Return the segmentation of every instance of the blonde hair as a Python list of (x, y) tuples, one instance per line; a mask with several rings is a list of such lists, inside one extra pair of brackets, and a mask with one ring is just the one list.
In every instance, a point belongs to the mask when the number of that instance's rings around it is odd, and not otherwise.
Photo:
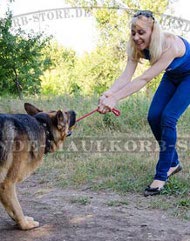
[[(150, 64), (154, 64), (160, 57), (164, 50), (164, 33), (161, 28), (159, 23), (153, 19), (152, 18), (148, 18), (142, 15), (141, 16), (135, 17), (132, 18), (131, 25), (131, 27), (133, 23), (134, 25), (138, 19), (147, 19), (147, 23), (152, 27), (152, 31), (149, 48), (151, 58), (150, 59)], [(143, 52), (138, 49), (137, 48), (131, 35), (130, 36), (128, 43), (127, 50), (128, 57), (132, 59), (137, 62), (140, 62), (140, 58), (144, 58), (144, 56)]]

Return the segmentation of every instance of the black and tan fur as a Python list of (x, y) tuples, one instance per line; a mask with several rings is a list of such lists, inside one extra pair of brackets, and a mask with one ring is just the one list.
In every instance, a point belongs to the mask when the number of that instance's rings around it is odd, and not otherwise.
[(28, 114), (0, 114), (0, 200), (10, 217), (18, 224), (21, 229), (26, 230), (34, 228), (39, 226), (39, 223), (37, 222), (31, 217), (24, 216), (23, 212), (16, 195), (16, 183), (23, 181), (27, 177), (41, 164), (44, 153), (53, 152), (61, 147), (67, 135), (69, 135), (72, 128), (75, 124), (75, 111), (70, 111), (66, 112), (60, 111), (43, 112), (31, 104), (25, 103), (25, 109)]

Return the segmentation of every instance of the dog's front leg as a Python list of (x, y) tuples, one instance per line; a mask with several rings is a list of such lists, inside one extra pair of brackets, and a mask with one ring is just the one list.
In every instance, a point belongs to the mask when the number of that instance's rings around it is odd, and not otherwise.
[(16, 192), (16, 188), (15, 184), (7, 181), (7, 182), (0, 184), (0, 200), (11, 218), (17, 223), (22, 230), (27, 230), (35, 228), (39, 226), (39, 223), (35, 221), (34, 221), (32, 217), (25, 217), (23, 213), (22, 209), (17, 198)]

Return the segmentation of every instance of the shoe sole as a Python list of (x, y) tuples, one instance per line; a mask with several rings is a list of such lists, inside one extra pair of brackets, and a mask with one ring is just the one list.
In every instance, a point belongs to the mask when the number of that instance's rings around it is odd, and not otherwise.
[(174, 175), (182, 170), (182, 166), (180, 164), (168, 177), (168, 178)]
[(149, 196), (160, 195), (162, 191), (164, 188), (165, 187), (159, 188), (161, 189), (155, 188), (150, 188), (149, 186), (145, 189), (144, 194), (145, 197)]
[(160, 190), (156, 192), (152, 192), (146, 191), (144, 193), (144, 197), (152, 196), (159, 195), (161, 194), (161, 190)]

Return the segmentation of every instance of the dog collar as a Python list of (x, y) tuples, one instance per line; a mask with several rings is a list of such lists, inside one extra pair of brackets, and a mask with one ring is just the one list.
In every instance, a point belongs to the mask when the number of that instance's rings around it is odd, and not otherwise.
[(51, 143), (54, 142), (55, 142), (52, 132), (49, 121), (49, 119), (45, 118), (43, 117), (45, 116), (39, 115), (35, 116), (34, 116), (38, 122), (43, 128), (45, 133), (46, 139), (45, 149), (44, 154), (49, 153), (51, 150)]

